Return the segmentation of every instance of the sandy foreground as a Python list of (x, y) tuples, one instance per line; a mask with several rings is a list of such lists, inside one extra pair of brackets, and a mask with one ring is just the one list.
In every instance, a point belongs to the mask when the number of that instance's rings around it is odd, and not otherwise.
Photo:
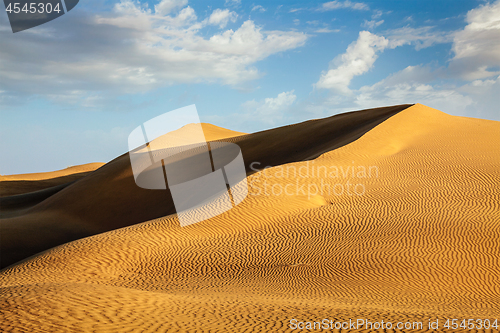
[(341, 331), (334, 327), (335, 322), (364, 321), (355, 331), (374, 331), (366, 322), (392, 324), (392, 331), (429, 331), (429, 321), (438, 323), (438, 330), (443, 330), (447, 319), (475, 319), (500, 321), (500, 122), (451, 116), (421, 104), (395, 109), (387, 109), (315, 121), (248, 135), (207, 126), (206, 135), (209, 140), (225, 140), (240, 144), (248, 169), (249, 195), (241, 204), (223, 214), (187, 227), (181, 227), (164, 191), (138, 190), (133, 187), (126, 154), (118, 158), (36, 204), (24, 206), (19, 212), (12, 206), (13, 215), (0, 220), (2, 259), (12, 265), (0, 272), (0, 331), (5, 332), (279, 332), (307, 326), (307, 322), (322, 322), (314, 331)]

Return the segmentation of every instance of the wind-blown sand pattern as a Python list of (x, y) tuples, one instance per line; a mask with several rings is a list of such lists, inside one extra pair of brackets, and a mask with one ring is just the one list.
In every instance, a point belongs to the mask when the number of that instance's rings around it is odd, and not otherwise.
[[(7, 332), (152, 332), (175, 331), (187, 332), (248, 331), (262, 332), (289, 331), (290, 319), (302, 321), (341, 320), (364, 318), (371, 320), (424, 322), (422, 331), (427, 331), (427, 319), (500, 319), (500, 278), (498, 273), (500, 254), (500, 122), (451, 116), (418, 104), (394, 112), (356, 139), (323, 147), (319, 154), (297, 150), (301, 162), (283, 164), (276, 160), (247, 160), (252, 153), (245, 146), (254, 134), (226, 139), (241, 144), (246, 162), (255, 161), (275, 167), (248, 175), (249, 196), (234, 209), (205, 221), (181, 229), (175, 213), (60, 245), (3, 270), (0, 274), (0, 330)], [(33, 207), (47, 205), (48, 201), (63, 203), (64, 191), (70, 196), (90, 188), (89, 182), (111, 174), (118, 159)], [(286, 139), (289, 147), (274, 147), (278, 151), (292, 151), (308, 138), (290, 135)], [(348, 180), (359, 191), (363, 184), (363, 195), (345, 193)], [(150, 202), (142, 202), (144, 210), (152, 211), (159, 202), (149, 195)], [(65, 223), (62, 205), (56, 216), (58, 224)], [(74, 216), (67, 210), (68, 221), (74, 222)], [(111, 220), (111, 227), (124, 226)], [(32, 214), (49, 212), (38, 208)], [(122, 204), (125, 218), (128, 205)], [(130, 175), (122, 172), (116, 179)], [(345, 192), (339, 195), (340, 184)]]

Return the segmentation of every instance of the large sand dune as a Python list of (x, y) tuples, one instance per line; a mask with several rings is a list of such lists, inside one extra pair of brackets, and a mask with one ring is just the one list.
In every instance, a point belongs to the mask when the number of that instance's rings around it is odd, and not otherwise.
[[(441, 328), (445, 318), (500, 319), (500, 255), (500, 122), (451, 116), (419, 104), (413, 106), (365, 112), (372, 115), (371, 121), (352, 121), (350, 131), (323, 133), (321, 123), (335, 127), (334, 117), (264, 132), (226, 139), (241, 145), (246, 163), (261, 162), (260, 167), (275, 166), (259, 173), (248, 169), (249, 196), (234, 209), (208, 220), (181, 229), (176, 214), (168, 215), (154, 205), (166, 203), (143, 191), (132, 192), (125, 181), (130, 174), (120, 169), (122, 156), (34, 207), (32, 214), (45, 223), (53, 217), (58, 232), (65, 221), (68, 229), (75, 228), (76, 216), (81, 216), (80, 228), (107, 223), (110, 228), (129, 226), (74, 241), (46, 251), (2, 271), (0, 275), (0, 330), (9, 332), (44, 331), (146, 332), (169, 331), (289, 331), (290, 320), (309, 321), (357, 319), (422, 322), (424, 327), (413, 331), (427, 331), (427, 320), (440, 319)], [(125, 190), (146, 209), (140, 211), (128, 201), (111, 202), (126, 197), (115, 194)], [(85, 203), (110, 208), (89, 212), (73, 204), (77, 197)], [(132, 225), (128, 213), (138, 218), (159, 217), (143, 223)], [(108, 201), (107, 205), (90, 201), (90, 197)], [(93, 223), (88, 216), (105, 216)], [(88, 232), (103, 230), (95, 227)]]
[[(76, 239), (154, 219), (175, 213), (175, 208), (169, 191), (158, 191), (139, 188), (134, 181), (128, 153), (113, 160), (87, 176), (61, 190), (34, 206), (22, 211), (21, 216), (12, 213), (2, 220), (2, 230), (0, 246), (0, 267), (5, 267), (39, 252)], [(410, 105), (397, 106), (347, 113), (324, 119), (315, 120), (249, 135), (224, 129), (208, 124), (202, 126), (207, 141), (221, 140), (238, 143), (242, 151), (248, 173), (254, 172), (249, 166), (254, 160), (266, 165), (277, 165), (314, 158), (325, 152), (357, 139), (364, 133), (386, 119)], [(178, 130), (185, 135), (190, 135), (194, 127), (188, 125)]]

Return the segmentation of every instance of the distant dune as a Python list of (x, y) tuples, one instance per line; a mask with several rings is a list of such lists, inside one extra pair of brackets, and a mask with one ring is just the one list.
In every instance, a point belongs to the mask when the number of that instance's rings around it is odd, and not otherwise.
[(69, 183), (81, 178), (82, 178), (105, 164), (106, 163), (90, 163), (76, 166), (72, 166), (65, 169), (51, 172), (24, 174), (0, 176), (0, 197), (10, 196), (32, 192)]
[(87, 163), (80, 165), (67, 167), (67, 168), (60, 170), (48, 172), (32, 173), (25, 174), (7, 175), (0, 176), (0, 181), (32, 181), (52, 179), (58, 178), (66, 176), (87, 172), (92, 172), (100, 167), (106, 163)]
[[(234, 142), (241, 147), (247, 168), (249, 195), (239, 206), (213, 218), (181, 229), (168, 191), (143, 190), (135, 186), (126, 153), (15, 217), (2, 220), (1, 252), (3, 267), (43, 250), (48, 250), (0, 271), (0, 330), (8, 332), (134, 331), (139, 332), (290, 331), (291, 320), (306, 321), (363, 319), (373, 321), (422, 323), (423, 327), (403, 331), (427, 331), (427, 321), (439, 319), (441, 329), (447, 318), (500, 319), (500, 278), (498, 273), (500, 242), (500, 122), (452, 116), (419, 104), (359, 111), (252, 134), (223, 136), (224, 130), (207, 125), (214, 133), (206, 139)], [(72, 239), (78, 240), (48, 249)]]

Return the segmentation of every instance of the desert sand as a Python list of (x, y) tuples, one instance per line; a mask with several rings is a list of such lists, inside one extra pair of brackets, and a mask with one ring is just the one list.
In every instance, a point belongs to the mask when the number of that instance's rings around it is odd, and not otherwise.
[(423, 322), (423, 327), (403, 331), (427, 331), (427, 321), (439, 319), (441, 329), (446, 318), (500, 320), (500, 186), (500, 122), (452, 116), (422, 105), (417, 104), (355, 112), (243, 136), (212, 127), (214, 137), (206, 136), (208, 140), (223, 140), (240, 144), (247, 168), (249, 195), (243, 202), (231, 210), (205, 221), (181, 228), (167, 191), (142, 190), (134, 186), (127, 154), (121, 156), (14, 217), (2, 219), (2, 266), (12, 265), (0, 272), (0, 330), (7, 332), (153, 332), (176, 331), (187, 332), (250, 331), (261, 332), (290, 331), (291, 320), (306, 321), (363, 319), (372, 321)]

